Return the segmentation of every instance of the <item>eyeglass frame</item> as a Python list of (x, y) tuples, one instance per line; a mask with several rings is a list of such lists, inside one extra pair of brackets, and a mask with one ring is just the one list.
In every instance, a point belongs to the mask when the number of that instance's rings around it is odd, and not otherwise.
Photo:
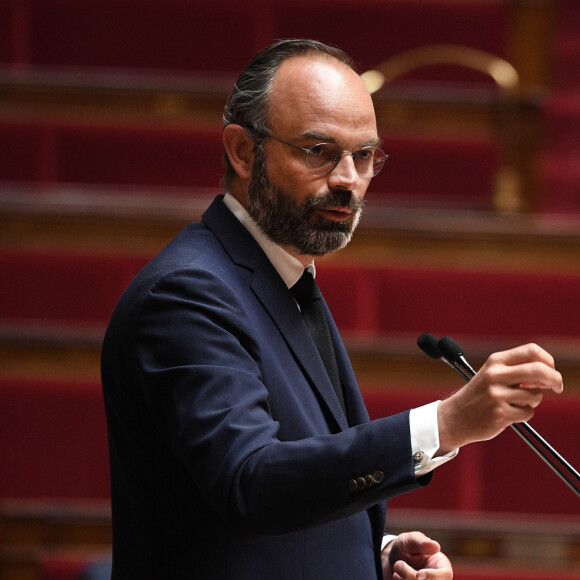
[(330, 174), (338, 165), (343, 156), (347, 153), (353, 157), (359, 152), (370, 149), (381, 151), (384, 156), (384, 160), (380, 169), (370, 177), (361, 177), (357, 169), (357, 175), (362, 179), (371, 179), (379, 174), (382, 170), (386, 161), (389, 157), (382, 148), (372, 145), (365, 146), (355, 151), (346, 150), (342, 150), (340, 154), (335, 157), (334, 164), (331, 169), (324, 173), (315, 173), (310, 167), (308, 163), (308, 153), (310, 153), (313, 148), (323, 145), (332, 145), (332, 143), (322, 142), (316, 144), (308, 148), (299, 146), (281, 139), (269, 133), (265, 138), (269, 137), (277, 141), (294, 148), (303, 151), (305, 155), (304, 159), (306, 167), (311, 174), (319, 176), (324, 176)]

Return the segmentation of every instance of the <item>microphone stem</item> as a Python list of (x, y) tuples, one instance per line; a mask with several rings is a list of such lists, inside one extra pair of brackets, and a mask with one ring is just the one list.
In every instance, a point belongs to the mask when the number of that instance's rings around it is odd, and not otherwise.
[[(580, 489), (577, 484), (580, 483), (580, 475), (576, 469), (568, 462), (536, 431), (526, 422), (511, 424), (512, 428), (537, 454), (579, 497), (580, 495)], [(572, 476), (578, 483), (569, 480), (563, 472), (558, 469), (557, 465), (553, 463), (548, 453), (552, 456), (553, 460)], [(534, 440), (544, 447), (543, 449), (537, 446)]]
[(447, 358), (441, 356), (441, 360), (449, 366), (461, 376), (464, 380), (469, 381), (473, 375), (468, 374), (466, 371), (455, 363), (450, 362)]
[(457, 357), (455, 364), (461, 368), (471, 377), (475, 376), (476, 372), (474, 368), (470, 365), (463, 355), (462, 354)]
[[(579, 497), (580, 495), (580, 489), (578, 485), (580, 482), (580, 473), (568, 462), (534, 429), (526, 421), (519, 423), (509, 425), (528, 445)], [(468, 380), (475, 376), (476, 372), (466, 360), (464, 356), (460, 355), (451, 366), (462, 376)], [(558, 468), (558, 464), (573, 477), (578, 483), (571, 482)]]

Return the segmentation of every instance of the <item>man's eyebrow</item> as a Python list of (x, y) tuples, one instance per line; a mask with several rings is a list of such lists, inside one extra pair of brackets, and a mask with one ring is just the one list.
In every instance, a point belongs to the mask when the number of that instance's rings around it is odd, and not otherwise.
[[(336, 144), (337, 140), (333, 137), (329, 135), (320, 133), (316, 131), (307, 131), (300, 136), (306, 139), (311, 139), (316, 140), (319, 142), (332, 143)], [(384, 141), (379, 137), (377, 137), (365, 142), (361, 143), (360, 148), (367, 147), (380, 147)]]
[(320, 133), (316, 131), (307, 131), (301, 136), (307, 139), (312, 139), (317, 140), (320, 142), (332, 143), (336, 143), (336, 139), (329, 135)]
[(381, 147), (383, 143), (383, 141), (380, 137), (376, 137), (368, 142), (366, 146)]

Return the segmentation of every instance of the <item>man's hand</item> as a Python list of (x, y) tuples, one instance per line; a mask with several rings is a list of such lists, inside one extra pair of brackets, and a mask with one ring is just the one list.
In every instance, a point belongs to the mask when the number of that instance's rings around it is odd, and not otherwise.
[(563, 389), (562, 376), (555, 369), (553, 357), (542, 348), (534, 344), (530, 344), (492, 354), (470, 382), (439, 405), (438, 414), (440, 445), (438, 454), (443, 455), (454, 449), (471, 442), (487, 440), (496, 436), (512, 423), (527, 421), (533, 416), (535, 407), (539, 406), (545, 391), (550, 390), (560, 394)]
[(396, 539), (385, 547), (382, 554), (383, 569), (386, 580), (453, 580), (453, 571), (449, 559), (441, 552), (440, 545), (420, 532), (408, 532), (399, 535)]

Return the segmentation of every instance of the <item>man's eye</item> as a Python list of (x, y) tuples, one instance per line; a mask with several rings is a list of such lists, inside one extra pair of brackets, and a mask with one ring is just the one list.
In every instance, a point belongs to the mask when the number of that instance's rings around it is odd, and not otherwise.
[(324, 144), (317, 144), (310, 148), (309, 153), (314, 156), (323, 156), (328, 155), (328, 152)]
[(357, 158), (364, 161), (368, 160), (373, 157), (373, 150), (371, 149), (363, 149), (356, 152), (356, 154)]

